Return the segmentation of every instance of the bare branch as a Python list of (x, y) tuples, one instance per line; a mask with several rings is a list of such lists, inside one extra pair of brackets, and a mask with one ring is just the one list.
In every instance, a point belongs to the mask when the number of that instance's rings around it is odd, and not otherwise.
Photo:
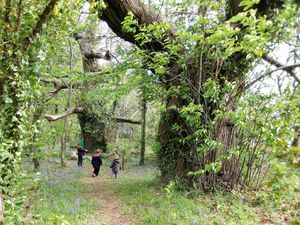
[(44, 114), (46, 115), (42, 116), (50, 122), (56, 121), (60, 119), (64, 118), (72, 114), (82, 113), (84, 110), (84, 108), (80, 107), (76, 107), (69, 109), (64, 112), (64, 113), (58, 115), (54, 115)]
[(67, 89), (69, 87), (68, 85), (64, 83), (60, 83), (55, 80), (47, 78), (40, 78), (40, 82), (41, 81), (45, 83), (49, 83), (54, 85), (54, 88), (50, 91), (49, 91), (45, 100), (46, 101), (47, 101), (54, 97), (59, 91), (63, 89)]
[(118, 123), (124, 123), (137, 124), (141, 124), (141, 121), (139, 121), (131, 119), (119, 117), (112, 117), (112, 120)]
[(45, 83), (51, 83), (55, 85), (56, 85), (60, 84), (55, 80), (49, 78), (45, 78), (41, 77), (40, 79), (39, 77), (39, 80)]
[(90, 52), (86, 52), (84, 53), (84, 57), (87, 59), (102, 59), (109, 60), (111, 59), (111, 55), (109, 51), (108, 50), (104, 53), (106, 54), (98, 53)]
[(300, 83), (300, 78), (298, 78), (296, 72), (294, 71), (294, 67), (295, 68), (300, 65), (300, 64), (286, 65), (284, 65), (275, 59), (270, 56), (271, 55), (266, 54), (264, 56), (263, 54), (263, 59), (272, 65), (277, 67), (277, 69), (272, 71), (272, 73), (278, 70), (283, 70), (289, 74), (299, 83)]
[[(62, 113), (63, 114), (56, 115), (44, 114), (46, 115), (42, 116), (50, 122), (56, 121), (64, 118), (72, 114), (77, 114), (85, 112), (83, 107), (74, 107), (72, 108), (71, 108)], [(119, 117), (112, 117), (111, 120), (118, 123), (124, 123), (137, 124), (141, 124), (141, 121), (139, 121), (131, 119)]]
[(40, 78), (40, 81), (45, 82), (43, 83), (53, 84), (54, 88), (50, 91), (49, 91), (45, 100), (46, 101), (47, 101), (54, 97), (60, 90), (64, 89), (68, 89), (72, 84), (72, 89), (81, 87), (84, 85), (81, 83), (74, 83), (74, 84), (70, 82), (66, 83), (61, 77), (59, 77), (62, 81), (62, 83), (57, 81), (57, 80), (52, 79), (48, 78), (42, 78), (44, 77)]
[[(249, 88), (257, 82), (261, 80), (274, 72), (278, 71), (279, 70), (284, 70), (289, 68), (293, 68), (300, 67), (300, 63), (296, 63), (298, 64), (295, 64), (279, 67), (276, 69), (265, 73), (258, 77), (250, 83), (244, 87), (243, 91), (247, 90)], [(299, 83), (300, 83), (300, 80), (298, 81), (299, 78), (298, 78), (296, 79), (294, 80)], [(243, 81), (242, 85), (244, 83)]]

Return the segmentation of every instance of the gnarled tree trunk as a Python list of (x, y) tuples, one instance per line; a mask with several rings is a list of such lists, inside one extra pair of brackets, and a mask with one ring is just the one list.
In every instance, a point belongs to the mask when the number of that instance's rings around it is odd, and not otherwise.
[[(205, 190), (213, 189), (217, 183), (231, 190), (238, 181), (239, 166), (237, 158), (233, 155), (232, 157), (227, 157), (231, 148), (236, 147), (236, 127), (226, 118), (220, 119), (215, 126), (210, 132), (210, 137), (222, 144), (222, 147), (218, 147), (202, 153), (197, 152), (197, 145), (201, 145), (201, 141), (196, 144), (191, 141), (183, 140), (187, 137), (195, 132), (196, 127), (188, 123), (180, 114), (180, 110), (191, 103), (202, 104), (204, 112), (200, 119), (204, 126), (215, 120), (213, 110), (218, 108), (218, 103), (209, 103), (204, 94), (205, 92), (203, 84), (210, 78), (216, 81), (222, 88), (224, 85), (224, 79), (230, 82), (242, 83), (247, 73), (247, 69), (251, 62), (246, 58), (246, 54), (238, 52), (224, 62), (219, 63), (220, 59), (214, 58), (206, 57), (204, 48), (200, 49), (199, 65), (192, 63), (185, 70), (181, 67), (178, 59), (173, 59), (169, 65), (170, 72), (166, 75), (165, 80), (166, 90), (175, 87), (186, 87), (188, 93), (179, 93), (168, 96), (166, 102), (166, 111), (162, 114), (159, 127), (158, 139), (160, 143), (160, 149), (158, 153), (159, 166), (163, 176), (168, 178), (172, 178), (176, 177), (185, 179), (190, 183), (197, 177), (188, 176), (188, 171), (200, 171), (204, 170), (205, 166), (212, 163), (221, 162), (222, 167), (218, 174), (207, 170), (201, 178), (201, 183)], [(164, 51), (168, 51), (163, 45), (163, 41), (159, 42), (154, 38), (146, 44), (141, 45), (134, 37), (135, 34), (122, 31), (122, 23), (129, 12), (132, 12), (141, 27), (156, 22), (163, 22), (158, 13), (153, 12), (139, 0), (104, 0), (107, 6), (99, 12), (99, 17), (105, 21), (109, 26), (118, 36), (151, 52)], [(227, 2), (228, 6), (226, 14), (226, 19), (230, 19), (242, 10), (240, 6), (240, 0), (231, 0)], [(238, 100), (238, 96), (233, 96), (228, 102), (227, 110), (234, 110), (236, 104)], [(259, 14), (263, 14), (270, 9), (265, 4), (256, 4)], [(176, 41), (175, 32), (171, 29), (164, 34), (170, 39)], [(137, 33), (142, 32), (136, 26)], [(226, 96), (224, 94), (221, 101), (225, 100)], [(241, 84), (240, 91), (244, 88)], [(239, 35), (243, 35), (242, 29)]]
[[(82, 113), (78, 114), (78, 118), (80, 123), (81, 131), (84, 143), (84, 147), (89, 150), (93, 151), (100, 148), (102, 151), (106, 152), (107, 148), (106, 139), (105, 135), (106, 125), (104, 121), (105, 119), (101, 115), (93, 113), (91, 109), (93, 106), (88, 103), (84, 102), (83, 105), (85, 105), (85, 109)], [(79, 34), (75, 35), (75, 37), (79, 44), (82, 56), (84, 72), (98, 72), (97, 55), (93, 55), (93, 42), (91, 42), (92, 38), (92, 34), (89, 32)]]

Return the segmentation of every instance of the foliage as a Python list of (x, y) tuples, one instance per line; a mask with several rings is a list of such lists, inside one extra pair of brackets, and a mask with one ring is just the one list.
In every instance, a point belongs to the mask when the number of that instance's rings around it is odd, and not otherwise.
[[(291, 143), (299, 126), (299, 86), (292, 86), (289, 79), (287, 88), (281, 88), (280, 95), (274, 93), (266, 95), (247, 90), (247, 74), (253, 63), (272, 50), (277, 43), (290, 41), (296, 46), (293, 52), (296, 56), (299, 47), (294, 29), (299, 19), (295, 15), (297, 7), (287, 0), (280, 10), (272, 10), (263, 16), (257, 7), (258, 1), (243, 0), (241, 5), (245, 10), (227, 20), (224, 16), (227, 10), (223, 1), (199, 1), (193, 0), (178, 2), (170, 0), (163, 6), (169, 18), (176, 27), (176, 32), (167, 22), (159, 21), (149, 24), (139, 24), (137, 16), (130, 12), (122, 23), (122, 32), (133, 35), (138, 46), (131, 46), (129, 52), (124, 50), (125, 43), (113, 49), (117, 63), (93, 72), (82, 71), (82, 58), (80, 48), (73, 37), (74, 33), (90, 32), (92, 42), (97, 34), (95, 14), (82, 19), (80, 13), (83, 4), (82, 0), (54, 1), (9, 2), (1, 3), (0, 12), (0, 51), (0, 101), (1, 105), (0, 134), (1, 188), (5, 192), (6, 212), (9, 221), (20, 221), (21, 206), (26, 200), (22, 194), (19, 198), (11, 185), (23, 190), (27, 188), (22, 182), (25, 174), (15, 177), (21, 160), (28, 156), (36, 160), (52, 154), (47, 152), (55, 147), (58, 138), (66, 133), (66, 122), (50, 124), (40, 120), (45, 111), (56, 114), (72, 105), (84, 107), (88, 124), (86, 131), (95, 139), (104, 134), (110, 123), (111, 114), (131, 116), (140, 109), (137, 98), (143, 98), (150, 104), (154, 103), (149, 115), (150, 121), (148, 140), (149, 146), (153, 144), (163, 175), (177, 176), (177, 166), (183, 157), (186, 168), (178, 168), (194, 186), (209, 190), (215, 190), (221, 187), (257, 190), (263, 188), (273, 193), (269, 197), (278, 205), (284, 202), (294, 201), (293, 207), (297, 208), (299, 192), (299, 152), (297, 147), (292, 147)], [(130, 200), (125, 197), (125, 201), (140, 207), (141, 217), (145, 223), (161, 224), (188, 223), (236, 223), (240, 218), (251, 223), (259, 223), (258, 218), (248, 205), (239, 204), (240, 198), (229, 194), (225, 200), (219, 200), (220, 196), (209, 196), (214, 200), (193, 201), (186, 197), (192, 193), (180, 193), (176, 190), (181, 183), (169, 183), (164, 193), (152, 187), (152, 180), (140, 181), (122, 179), (132, 190), (118, 189), (121, 194), (134, 194), (138, 187), (142, 192), (137, 199)], [(68, 203), (57, 201), (49, 214), (44, 214), (47, 205), (41, 205), (33, 210), (41, 215), (37, 223), (67, 224), (81, 219), (81, 215), (72, 219), (70, 206), (74, 203), (74, 189), (68, 187), (77, 186), (71, 180), (66, 186), (58, 182), (53, 186), (43, 180), (40, 196), (47, 204), (53, 200), (46, 198), (46, 194), (58, 195), (56, 187), (62, 190), (62, 198), (70, 199)], [(110, 133), (117, 133), (116, 137), (110, 136), (113, 148), (118, 146), (125, 157), (136, 153), (139, 145), (136, 138), (139, 133), (136, 128), (121, 126), (111, 127)], [(74, 90), (69, 87), (70, 99), (64, 91), (48, 102), (44, 101), (51, 89), (38, 82), (41, 77), (54, 79), (67, 84), (80, 83), (81, 87)], [(70, 142), (78, 142), (79, 126), (72, 117), (68, 121)], [(90, 1), (90, 13), (107, 9), (103, 1)], [(158, 120), (157, 111), (162, 111), (158, 135), (165, 135), (159, 143), (155, 143)], [(145, 209), (146, 200), (150, 202), (150, 210)], [(241, 209), (252, 211), (247, 216)], [(230, 202), (232, 208), (225, 205), (225, 201)], [(41, 17), (44, 8), (48, 14)], [(153, 208), (162, 205), (158, 212)], [(157, 102), (167, 103), (162, 107)], [(149, 186), (151, 191), (145, 194)]]

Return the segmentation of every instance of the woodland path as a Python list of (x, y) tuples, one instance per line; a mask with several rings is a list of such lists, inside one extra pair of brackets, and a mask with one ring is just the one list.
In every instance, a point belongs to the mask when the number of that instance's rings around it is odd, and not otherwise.
[(122, 185), (118, 179), (116, 180), (110, 178), (111, 170), (106, 166), (102, 166), (98, 177), (92, 177), (92, 167), (86, 163), (83, 168), (86, 175), (87, 176), (80, 179), (80, 183), (85, 186), (87, 190), (84, 194), (88, 197), (94, 200), (95, 204), (95, 210), (94, 219), (87, 225), (138, 225), (130, 217), (121, 211), (122, 203), (113, 192), (110, 187), (113, 185)]

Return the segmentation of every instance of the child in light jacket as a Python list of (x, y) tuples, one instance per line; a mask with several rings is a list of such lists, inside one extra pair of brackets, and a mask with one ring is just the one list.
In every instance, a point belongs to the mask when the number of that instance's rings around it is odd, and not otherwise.
[(112, 170), (112, 178), (118, 179), (117, 178), (118, 173), (121, 168), (120, 160), (118, 155), (116, 153), (113, 158), (113, 160), (110, 167)]

